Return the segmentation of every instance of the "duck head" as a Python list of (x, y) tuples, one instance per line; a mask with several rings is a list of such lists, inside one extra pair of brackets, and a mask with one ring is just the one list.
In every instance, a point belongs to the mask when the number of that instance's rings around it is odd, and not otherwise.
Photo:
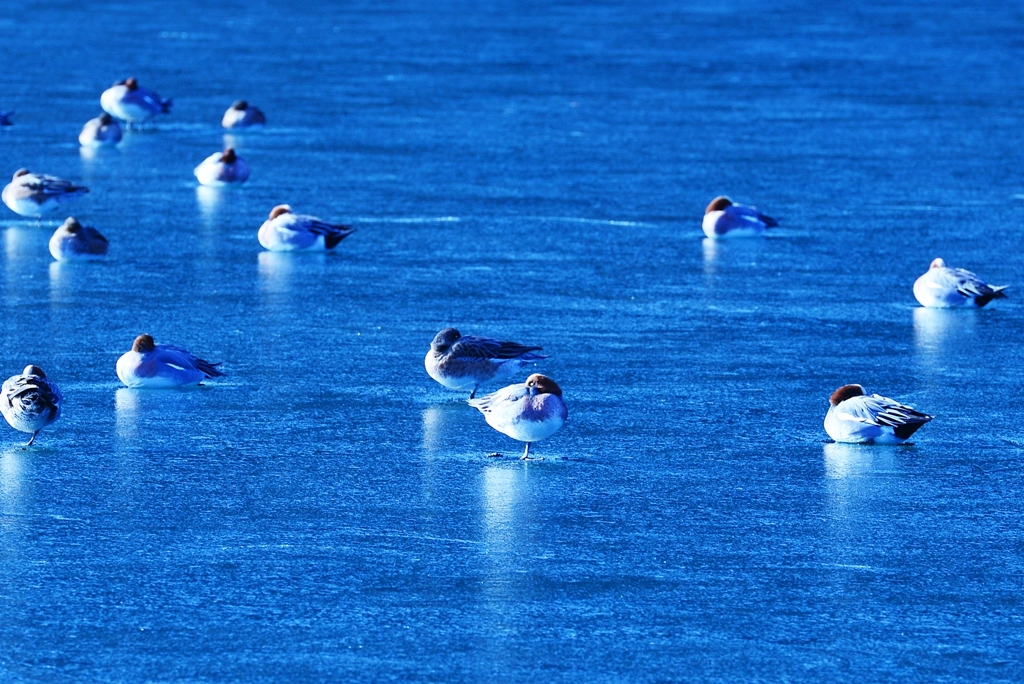
[(132, 348), (132, 352), (145, 353), (152, 352), (155, 348), (155, 343), (153, 337), (148, 334), (141, 334), (135, 338)]
[(562, 391), (556, 382), (544, 375), (536, 373), (528, 377), (525, 384), (528, 388), (532, 390), (531, 394), (552, 394), (562, 398)]
[(448, 327), (438, 332), (431, 343), (431, 348), (433, 352), (443, 353), (447, 352), (456, 341), (461, 338), (461, 334), (457, 329)]
[(280, 216), (291, 212), (292, 210), (290, 206), (285, 204), (286, 205), (278, 205), (273, 208), (269, 215), (269, 219), (267, 220), (272, 220)]
[(729, 198), (725, 196), (718, 196), (712, 200), (712, 202), (706, 207), (705, 214), (707, 214), (716, 211), (721, 211), (733, 204)]
[(841, 387), (834, 391), (830, 397), (829, 402), (831, 406), (837, 406), (844, 401), (852, 397), (861, 396), (865, 394), (863, 387), (858, 384), (849, 384)]

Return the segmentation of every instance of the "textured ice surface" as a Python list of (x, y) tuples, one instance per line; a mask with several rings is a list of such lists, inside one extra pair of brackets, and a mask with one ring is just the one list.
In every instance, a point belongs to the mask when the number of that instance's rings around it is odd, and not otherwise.
[[(65, 416), (26, 452), (20, 432), (0, 430), (0, 679), (7, 681), (781, 681), (974, 681), (1024, 678), (1021, 368), (1022, 227), (1020, 11), (995, 2), (876, 3), (841, 9), (811, 2), (605, 3), (360, 3), (343, 9), (274, 0), (228, 4), (139, 0), (131, 3), (12, 3), (0, 18), (1, 110), (18, 112), (0, 138), (3, 177), (22, 166), (83, 182), (93, 190), (69, 211), (111, 239), (105, 263), (53, 264), (45, 244), (64, 215), (40, 227), (9, 212), (0, 215), (0, 376), (39, 363), (65, 392)], [(425, 374), (421, 362), (432, 336), (444, 326), (541, 345), (553, 356), (541, 368), (563, 387), (571, 416), (563, 430), (534, 448), (542, 463), (486, 458), (522, 450)], [(908, 448), (864, 448), (829, 444), (821, 425), (830, 391), (852, 381), (936, 415)], [(222, 362), (229, 377), (193, 391), (135, 392), (118, 388), (113, 364), (140, 331)], [(130, 75), (176, 104), (151, 132), (127, 134), (117, 151), (81, 152), (75, 138), (106, 87)], [(328, 256), (262, 253), (255, 232), (275, 203), (355, 225), (359, 231)], [(1010, 289), (1010, 298), (981, 311), (921, 311), (910, 286), (937, 255)], [(705, 243), (699, 224), (706, 202), (721, 192), (779, 218), (783, 226), (761, 241)], [(221, 192), (195, 188), (194, 165), (231, 143), (253, 168), (246, 187)], [(241, 97), (267, 113), (266, 131), (224, 136), (219, 117)]]

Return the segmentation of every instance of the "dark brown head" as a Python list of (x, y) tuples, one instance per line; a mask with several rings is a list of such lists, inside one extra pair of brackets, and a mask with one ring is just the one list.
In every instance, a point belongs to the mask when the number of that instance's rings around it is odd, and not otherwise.
[(37, 366), (33, 365), (28, 365), (24, 370), (22, 374), (24, 376), (46, 378), (46, 376), (42, 369)]
[(456, 341), (462, 337), (458, 330), (449, 327), (438, 332), (435, 336), (431, 344), (431, 348), (433, 352), (443, 353), (447, 352)]
[(834, 391), (830, 397), (829, 402), (831, 406), (836, 406), (848, 399), (858, 396), (863, 396), (865, 393), (863, 387), (858, 384), (849, 384), (841, 387)]
[(291, 207), (285, 204), (283, 205), (278, 205), (273, 208), (269, 215), (269, 220), (272, 220), (284, 214), (291, 213)]
[(534, 374), (528, 377), (525, 384), (528, 388), (535, 389), (537, 394), (552, 394), (562, 398), (562, 391), (555, 381), (541, 374)]
[(127, 89), (131, 91), (138, 89), (138, 85), (137, 81), (133, 76), (125, 80), (124, 84)]
[(724, 196), (718, 196), (708, 205), (705, 211), (706, 214), (716, 211), (721, 211), (733, 204), (729, 198)]
[(238, 100), (232, 104), (231, 109), (239, 111), (245, 111), (249, 106), (246, 100)]
[(233, 164), (237, 158), (236, 154), (233, 148), (226, 148), (222, 154), (221, 158), (221, 162), (229, 164)]
[(16, 179), (22, 176), (27, 175), (31, 172), (26, 168), (22, 168), (14, 172), (13, 179)]
[(99, 118), (101, 125), (105, 126), (110, 125), (113, 121), (113, 117), (108, 113), (103, 113)]
[(148, 334), (142, 334), (135, 338), (132, 348), (132, 352), (145, 353), (152, 352), (155, 348), (155, 343), (153, 338)]
[(75, 217), (68, 217), (60, 228), (71, 234), (77, 234), (83, 230), (82, 226)]

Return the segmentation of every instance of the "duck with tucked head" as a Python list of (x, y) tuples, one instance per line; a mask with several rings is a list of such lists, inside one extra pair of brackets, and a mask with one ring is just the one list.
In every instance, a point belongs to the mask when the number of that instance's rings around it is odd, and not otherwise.
[(182, 348), (165, 344), (155, 344), (153, 337), (147, 334), (141, 334), (135, 339), (131, 351), (125, 353), (117, 360), (116, 369), (119, 379), (129, 388), (168, 388), (198, 385), (205, 379), (220, 377), (225, 375), (218, 367), (221, 363), (211, 363), (200, 358)]
[(249, 167), (243, 159), (237, 156), (233, 148), (229, 147), (222, 152), (214, 153), (195, 168), (194, 173), (196, 177), (202, 185), (212, 187), (221, 187), (244, 183), (250, 175)]
[(915, 297), (921, 305), (930, 308), (983, 307), (994, 299), (1006, 298), (1004, 291), (1009, 286), (995, 286), (986, 283), (973, 273), (964, 269), (947, 267), (943, 259), (937, 257), (931, 263), (928, 271), (916, 280), (913, 287)]
[(135, 78), (129, 78), (115, 84), (103, 92), (100, 99), (102, 109), (116, 118), (127, 122), (130, 130), (134, 124), (143, 124), (158, 114), (169, 113), (172, 105), (172, 99), (162, 99), (154, 92), (140, 86)]
[(86, 122), (79, 136), (79, 141), (82, 146), (90, 148), (110, 147), (118, 145), (122, 138), (122, 131), (116, 120), (109, 113), (105, 112), (99, 116)]
[(268, 220), (264, 222), (258, 232), (258, 240), (265, 249), (272, 251), (320, 251), (331, 250), (356, 230), (348, 226), (329, 223), (312, 216), (293, 213), (289, 205), (278, 205), (270, 212)]
[(860, 384), (848, 384), (837, 389), (829, 398), (830, 406), (824, 422), (825, 431), (835, 442), (853, 443), (896, 444), (905, 442), (922, 426), (934, 418), (908, 406), (877, 394), (867, 396)]
[(527, 365), (532, 365), (549, 356), (536, 353), (543, 348), (536, 346), (527, 346), (514, 342), (474, 336), (464, 336), (454, 328), (445, 328), (436, 334), (426, 355), (424, 363), (429, 376), (447, 388), (460, 391), (471, 390), (470, 398), (474, 397), (477, 389), (483, 384), (493, 380), (508, 378)]
[(549, 437), (562, 427), (567, 418), (567, 408), (563, 400), (562, 391), (555, 381), (541, 374), (532, 374), (525, 383), (511, 385), (478, 399), (471, 399), (467, 402), (483, 414), (487, 423), (496, 430), (518, 441), (525, 442), (526, 446), (521, 459), (528, 460), (531, 444)]
[(34, 174), (23, 168), (15, 172), (11, 182), (3, 189), (0, 199), (13, 211), (22, 216), (38, 218), (59, 208), (62, 203), (75, 199), (81, 195), (89, 192), (88, 187), (78, 186), (71, 182), (55, 176), (40, 174)]
[(733, 203), (728, 197), (718, 196), (706, 208), (702, 226), (706, 237), (719, 239), (726, 237), (748, 237), (762, 235), (767, 228), (777, 226), (778, 222), (774, 219), (759, 212), (753, 207)]
[(40, 430), (57, 420), (61, 416), (62, 396), (58, 386), (47, 378), (42, 369), (34, 365), (28, 365), (20, 375), (13, 376), (4, 382), (0, 391), (0, 411), (10, 426), (19, 431), (32, 434), (26, 446), (32, 445)]
[(238, 100), (232, 104), (230, 108), (226, 111), (222, 119), (222, 128), (229, 129), (250, 128), (263, 126), (266, 122), (265, 116), (261, 110), (244, 100)]
[(58, 261), (93, 260), (100, 259), (108, 253), (109, 245), (108, 240), (98, 231), (94, 228), (82, 225), (73, 217), (69, 217), (52, 235), (48, 244), (51, 255)]

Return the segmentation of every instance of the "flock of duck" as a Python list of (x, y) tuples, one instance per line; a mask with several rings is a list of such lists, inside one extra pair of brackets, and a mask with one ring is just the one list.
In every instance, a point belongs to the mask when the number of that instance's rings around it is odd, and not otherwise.
[[(443, 386), (456, 391), (470, 391), (469, 404), (479, 410), (492, 428), (526, 445), (521, 459), (530, 459), (530, 445), (551, 436), (565, 423), (568, 412), (558, 383), (540, 373), (477, 399), (476, 392), (485, 383), (510, 378), (523, 369), (547, 358), (539, 347), (482, 337), (464, 336), (455, 328), (445, 328), (434, 336), (424, 362), (428, 375)], [(827, 434), (837, 442), (894, 444), (906, 441), (933, 417), (879, 394), (867, 395), (860, 384), (847, 384), (832, 392), (824, 424)], [(130, 388), (166, 388), (192, 386), (223, 375), (218, 363), (211, 363), (180, 347), (156, 343), (150, 335), (142, 333), (116, 363), (116, 374)], [(170, 110), (172, 101), (142, 87), (131, 77), (104, 91), (99, 101), (105, 113), (85, 123), (78, 140), (85, 147), (116, 146), (122, 139), (121, 121), (129, 131)], [(62, 395), (56, 384), (36, 365), (28, 365), (21, 374), (7, 379), (0, 389), (0, 411), (12, 428), (32, 435), (27, 445), (32, 445), (41, 430), (61, 417)], [(287, 204), (274, 207), (256, 235), (260, 244), (269, 251), (329, 251), (354, 232), (351, 227), (296, 213)], [(949, 267), (938, 257), (913, 285), (913, 293), (922, 306), (935, 308), (980, 307), (1005, 296), (1006, 287), (989, 285), (968, 270)], [(39, 219), (90, 190), (63, 179), (19, 169), (2, 192), (2, 202), (18, 215)], [(750, 206), (740, 205), (721, 195), (706, 207), (702, 227), (707, 238), (718, 239), (759, 236), (779, 222)], [(57, 261), (102, 259), (108, 252), (108, 240), (97, 230), (69, 217), (52, 235), (48, 249)], [(245, 161), (231, 147), (206, 158), (193, 172), (201, 185), (223, 187), (244, 183), (251, 173)], [(225, 112), (221, 125), (228, 130), (262, 127), (267, 119), (259, 109), (240, 99)], [(10, 113), (0, 112), (0, 126), (11, 126)]]

